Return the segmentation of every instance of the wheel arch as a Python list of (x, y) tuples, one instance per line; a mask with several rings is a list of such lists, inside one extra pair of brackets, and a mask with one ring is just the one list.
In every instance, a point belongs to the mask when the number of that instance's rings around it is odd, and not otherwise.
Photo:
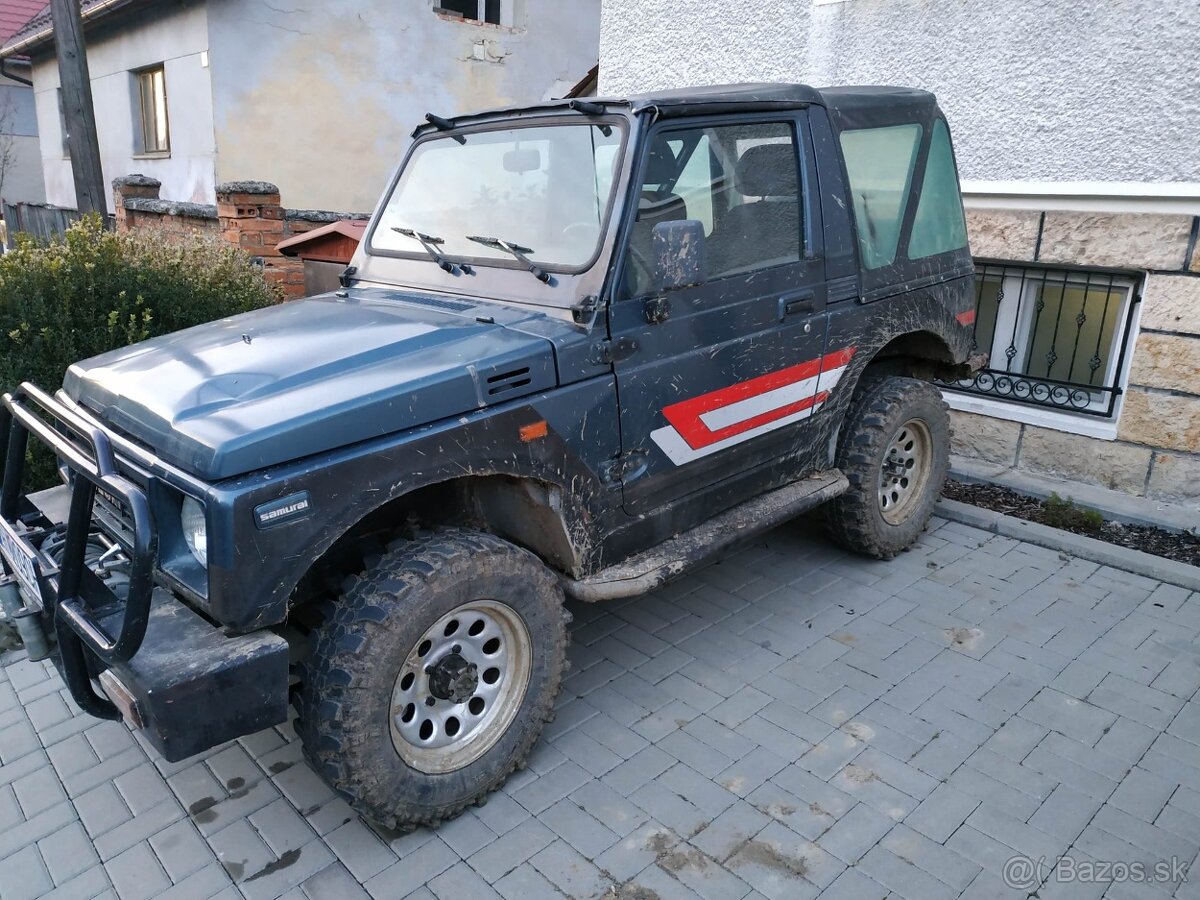
[(865, 366), (859, 380), (862, 385), (865, 375), (901, 375), (930, 380), (955, 369), (959, 362), (949, 342), (942, 335), (927, 329), (920, 329), (896, 334), (878, 349)]
[(562, 486), (542, 478), (498, 471), (447, 477), (399, 492), (364, 510), (347, 526), (328, 536), (314, 549), (312, 562), (297, 581), (287, 603), (290, 611), (322, 597), (330, 587), (361, 563), (362, 546), (381, 546), (397, 536), (448, 525), (465, 526), (490, 533), (531, 551), (553, 570), (566, 573), (578, 572), (590, 549), (586, 514)]

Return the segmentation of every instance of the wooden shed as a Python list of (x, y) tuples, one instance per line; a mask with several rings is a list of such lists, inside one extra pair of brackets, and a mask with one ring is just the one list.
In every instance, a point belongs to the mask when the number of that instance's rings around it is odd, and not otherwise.
[(337, 289), (339, 285), (338, 277), (349, 263), (364, 235), (368, 220), (341, 220), (291, 237), (279, 243), (276, 248), (282, 255), (303, 259), (305, 295), (310, 296)]

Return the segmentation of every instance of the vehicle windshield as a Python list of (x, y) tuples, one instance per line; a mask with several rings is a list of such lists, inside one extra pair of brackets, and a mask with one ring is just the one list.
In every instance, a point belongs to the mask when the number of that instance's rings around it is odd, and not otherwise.
[(516, 247), (529, 259), (549, 269), (567, 270), (585, 267), (596, 254), (612, 194), (623, 131), (615, 125), (582, 123), (510, 128), (426, 140), (416, 148), (382, 212), (371, 241), (371, 250), (427, 255), (411, 232), (419, 233), (445, 257), (520, 265), (510, 250), (480, 237)]

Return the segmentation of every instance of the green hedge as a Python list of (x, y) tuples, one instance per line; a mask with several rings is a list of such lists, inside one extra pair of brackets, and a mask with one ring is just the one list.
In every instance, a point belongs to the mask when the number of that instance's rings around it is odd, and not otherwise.
[[(265, 284), (261, 272), (244, 253), (207, 236), (168, 241), (150, 229), (119, 234), (106, 230), (100, 218), (92, 215), (71, 226), (61, 238), (42, 245), (25, 235), (18, 235), (16, 248), (0, 257), (0, 390), (7, 391), (26, 380), (52, 391), (60, 387), (66, 369), (74, 362), (129, 344), (273, 303), (281, 299), (277, 290)], [(49, 460), (35, 459), (32, 483), (45, 484), (55, 476)]]

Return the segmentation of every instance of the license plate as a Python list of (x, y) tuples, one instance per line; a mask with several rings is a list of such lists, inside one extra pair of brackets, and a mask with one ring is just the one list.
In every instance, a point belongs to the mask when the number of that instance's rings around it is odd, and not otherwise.
[(27, 601), (41, 609), (41, 593), (38, 584), (36, 564), (35, 560), (6, 522), (0, 520), (0, 552), (25, 593)]

